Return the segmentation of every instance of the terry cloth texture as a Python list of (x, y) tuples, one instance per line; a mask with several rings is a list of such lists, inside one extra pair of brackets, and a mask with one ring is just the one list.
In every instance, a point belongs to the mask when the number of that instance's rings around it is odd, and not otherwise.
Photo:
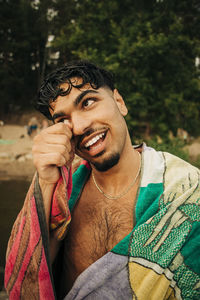
[[(9, 295), (9, 300), (26, 299), (56, 299), (49, 254), (49, 243), (47, 226), (43, 203), (37, 175), (35, 175), (26, 197), (24, 205), (17, 218), (14, 224), (8, 244), (6, 256), (5, 278), (4, 279), (6, 289)], [(50, 230), (54, 232), (55, 237), (59, 240), (63, 239), (65, 235), (67, 225), (70, 221), (71, 216), (66, 200), (70, 198), (72, 187), (71, 173), (63, 166), (62, 172), (63, 176), (59, 180), (56, 186), (53, 196), (50, 220)]]
[[(137, 201), (135, 214), (136, 218), (136, 223), (132, 231), (109, 252), (85, 270), (76, 280), (70, 292), (66, 295), (65, 300), (91, 299), (136, 299), (140, 300), (191, 299), (200, 299), (200, 174), (199, 170), (182, 160), (168, 153), (158, 152), (151, 148), (144, 147), (142, 155), (142, 168), (141, 181)], [(51, 267), (49, 263), (47, 228), (45, 230), (44, 207), (40, 204), (40, 209), (34, 209), (34, 202), (37, 197), (33, 195), (33, 185), (29, 191), (25, 204), (14, 226), (8, 246), (5, 282), (6, 289), (10, 294), (10, 299), (56, 299), (56, 292), (53, 280)], [(69, 209), (72, 210), (78, 199), (90, 172), (88, 163), (83, 163), (73, 175), (73, 188), (69, 202)], [(70, 220), (70, 215), (66, 205), (68, 198), (57, 189), (54, 193), (54, 198), (64, 205), (65, 209), (61, 224), (58, 220), (52, 230), (60, 229), (57, 238), (63, 238), (66, 232), (67, 225)], [(38, 236), (34, 243), (36, 251), (32, 251), (32, 241), (31, 236)], [(64, 172), (67, 187), (72, 186), (68, 182), (68, 173)], [(60, 178), (60, 190), (65, 182)], [(31, 219), (36, 220), (34, 225), (31, 223)], [(29, 223), (27, 220), (27, 216), (31, 216)], [(65, 214), (67, 219), (62, 224)]]

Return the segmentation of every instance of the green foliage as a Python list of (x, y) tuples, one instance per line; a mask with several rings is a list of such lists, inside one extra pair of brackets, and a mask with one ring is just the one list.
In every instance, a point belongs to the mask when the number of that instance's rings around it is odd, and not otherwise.
[(0, 14), (1, 25), (0, 48), (0, 96), (1, 100), (0, 105), (0, 109), (1, 113), (10, 111), (13, 112), (20, 107), (30, 107), (30, 101), (36, 94), (36, 93), (40, 79), (44, 71), (44, 63), (45, 49), (48, 33), (48, 24), (44, 7), (45, 3), (47, 8), (47, 1), (40, 2), (35, 8), (32, 4), (33, 1), (16, 0), (8, 1), (1, 1)]
[(180, 158), (186, 161), (190, 162), (189, 154), (188, 153), (184, 148), (185, 145), (183, 141), (177, 138), (176, 138), (172, 140), (166, 139), (160, 143), (157, 142), (156, 138), (153, 139), (148, 141), (147, 145), (151, 147), (152, 147), (158, 151), (163, 151), (168, 152), (179, 157)]
[(158, 142), (155, 136), (153, 139), (149, 140), (148, 139), (147, 145), (150, 147), (152, 147), (158, 151), (161, 151), (168, 152), (190, 163), (200, 169), (200, 156), (198, 156), (196, 160), (190, 158), (189, 153), (185, 148), (185, 143), (181, 140), (177, 138), (173, 139), (174, 140), (166, 139), (163, 141), (158, 143)]
[[(83, 2), (76, 1), (74, 8), (75, 12), (73, 22), (68, 25), (67, 21), (62, 28), (62, 34), (56, 38), (54, 44), (63, 47), (71, 47), (71, 53), (72, 57), (92, 60), (114, 72), (116, 76), (117, 87), (125, 98), (129, 111), (128, 125), (131, 131), (140, 128), (140, 124), (148, 122), (151, 128), (151, 132), (166, 136), (170, 129), (175, 135), (178, 127), (184, 128), (193, 135), (199, 135), (200, 115), (200, 102), (199, 96), (200, 86), (198, 68), (195, 67), (195, 57), (199, 55), (200, 44), (198, 31), (193, 28), (193, 24), (199, 28), (197, 22), (200, 18), (198, 13), (199, 9), (195, 1), (191, 1), (189, 6), (186, 1), (152, 1), (148, 2), (130, 1), (126, 0), (122, 2), (116, 1), (96, 1), (88, 0)], [(71, 31), (69, 35), (63, 33)], [(68, 59), (63, 57), (63, 62)]]
[[(127, 120), (130, 131), (136, 135), (143, 134), (147, 127), (149, 134), (154, 135), (167, 136), (170, 129), (176, 135), (177, 128), (182, 128), (188, 131), (192, 136), (199, 135), (200, 119), (200, 67), (195, 65), (195, 59), (200, 56), (200, 7), (197, 0), (164, 0), (160, 1), (156, 0), (145, 1), (131, 0), (117, 1), (87, 0), (83, 1), (77, 0), (53, 0), (35, 1), (13, 0), (1, 1), (0, 15), (1, 19), (0, 54), (0, 95), (2, 100), (0, 104), (1, 110), (10, 110), (10, 104), (23, 106), (30, 104), (30, 99), (36, 95), (37, 87), (42, 77), (57, 66), (73, 59), (89, 59), (115, 73), (116, 85), (126, 102), (129, 110)], [(48, 36), (54, 36), (53, 42), (47, 43)], [(52, 55), (59, 53), (57, 58)]]

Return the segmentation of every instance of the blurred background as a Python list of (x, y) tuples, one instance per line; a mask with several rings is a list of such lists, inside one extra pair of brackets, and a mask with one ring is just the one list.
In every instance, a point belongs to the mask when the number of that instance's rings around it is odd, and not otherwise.
[(199, 167), (200, 163), (200, 6), (199, 0), (137, 0), (106, 0), (66, 0), (0, 0), (0, 159), (0, 177), (1, 181), (0, 222), (1, 249), (0, 264), (0, 290), (3, 289), (3, 277), (5, 250), (11, 226), (22, 204), (28, 185), (35, 170), (32, 165), (31, 145), (33, 136), (44, 127), (51, 125), (44, 122), (44, 117), (34, 111), (34, 102), (41, 81), (46, 74), (65, 63), (75, 59), (88, 59), (106, 68), (115, 74), (116, 86), (126, 102), (129, 110), (127, 120), (132, 140), (134, 144), (144, 141), (150, 146), (173, 153)]

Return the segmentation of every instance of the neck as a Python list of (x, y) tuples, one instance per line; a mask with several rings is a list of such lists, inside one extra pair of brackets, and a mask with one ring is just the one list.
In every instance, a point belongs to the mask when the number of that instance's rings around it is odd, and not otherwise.
[(140, 167), (140, 158), (137, 152), (133, 148), (131, 144), (131, 142), (130, 141), (128, 145), (121, 154), (119, 162), (113, 167), (105, 172), (99, 172), (93, 167), (92, 171), (95, 177), (97, 184), (101, 187), (104, 192), (114, 196), (121, 193), (122, 191), (132, 183), (134, 179), (137, 175), (139, 167)]

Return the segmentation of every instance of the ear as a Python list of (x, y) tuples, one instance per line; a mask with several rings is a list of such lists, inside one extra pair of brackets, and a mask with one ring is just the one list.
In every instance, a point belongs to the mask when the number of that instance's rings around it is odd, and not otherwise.
[(126, 116), (128, 112), (128, 110), (122, 97), (119, 93), (117, 89), (114, 89), (113, 94), (114, 99), (117, 105), (119, 110), (123, 116)]

